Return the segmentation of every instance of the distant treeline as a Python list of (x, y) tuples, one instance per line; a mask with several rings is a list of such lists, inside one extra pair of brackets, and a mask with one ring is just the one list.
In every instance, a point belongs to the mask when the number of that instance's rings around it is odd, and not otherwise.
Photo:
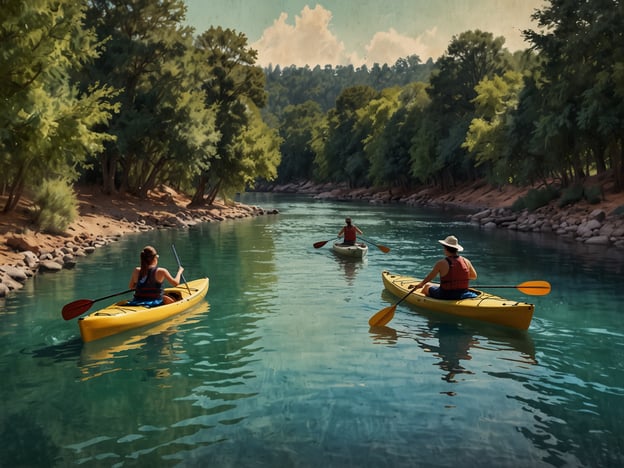
[(279, 115), (286, 106), (302, 104), (310, 100), (319, 104), (322, 111), (326, 112), (335, 106), (337, 97), (347, 88), (359, 85), (369, 86), (379, 91), (389, 87), (402, 86), (419, 81), (427, 82), (434, 67), (434, 61), (430, 58), (424, 65), (416, 54), (408, 57), (398, 59), (393, 66), (376, 64), (369, 68), (365, 65), (356, 68), (352, 65), (334, 67), (330, 65), (322, 67), (318, 65), (313, 68), (292, 66), (282, 68), (278, 66), (265, 68), (266, 88), (268, 95), (268, 104), (263, 110), (264, 115), (270, 114)]

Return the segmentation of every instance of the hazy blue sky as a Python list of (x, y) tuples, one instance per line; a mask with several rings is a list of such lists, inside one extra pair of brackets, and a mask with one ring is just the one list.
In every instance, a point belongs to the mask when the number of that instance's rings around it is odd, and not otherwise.
[(523, 29), (536, 27), (530, 17), (534, 10), (544, 5), (544, 0), (328, 0), (317, 3), (299, 0), (185, 0), (188, 7), (187, 16), (188, 23), (201, 33), (213, 25), (233, 29), (246, 35), (250, 46), (258, 51), (258, 64), (264, 66), (271, 64), (285, 65), (350, 64), (358, 66), (364, 63), (370, 65), (375, 62), (393, 64), (397, 58), (417, 53), (423, 61), (430, 57), (436, 59), (444, 52), (452, 37), (468, 30), (480, 29), (506, 38), (506, 46), (513, 51), (526, 48), (521, 33)]

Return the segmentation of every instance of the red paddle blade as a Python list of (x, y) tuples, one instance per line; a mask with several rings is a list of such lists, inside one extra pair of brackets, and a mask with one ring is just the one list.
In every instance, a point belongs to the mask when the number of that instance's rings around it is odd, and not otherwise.
[(369, 319), (369, 325), (373, 327), (378, 326), (383, 326), (392, 320), (394, 314), (397, 307), (397, 303), (395, 305), (387, 307), (381, 310), (374, 315)]
[(62, 315), (65, 320), (69, 320), (74, 318), (80, 315), (89, 310), (92, 305), (94, 301), (86, 299), (81, 299), (68, 304), (63, 307), (62, 311)]
[(313, 244), (313, 247), (318, 249), (319, 248), (324, 246), (328, 241), (320, 241)]

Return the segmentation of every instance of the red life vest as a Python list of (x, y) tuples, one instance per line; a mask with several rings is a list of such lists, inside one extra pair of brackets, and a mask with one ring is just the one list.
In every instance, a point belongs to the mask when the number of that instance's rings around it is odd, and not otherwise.
[(449, 265), (449, 269), (448, 273), (440, 278), (440, 285), (442, 289), (449, 290), (467, 289), (469, 286), (469, 275), (470, 275), (468, 266), (463, 258), (459, 256), (452, 257), (445, 257)]
[(351, 242), (355, 243), (356, 239), (356, 233), (357, 235), (356, 228), (352, 225), (346, 225), (344, 228), (344, 241), (347, 242)]

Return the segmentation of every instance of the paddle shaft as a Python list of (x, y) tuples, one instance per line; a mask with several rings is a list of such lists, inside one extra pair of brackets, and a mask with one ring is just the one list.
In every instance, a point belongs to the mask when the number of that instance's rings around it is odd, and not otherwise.
[(135, 289), (130, 289), (125, 291), (109, 295), (96, 299), (92, 300), (84, 299), (77, 300), (65, 305), (62, 310), (62, 315), (65, 320), (69, 320), (81, 315), (90, 309), (92, 305), (96, 302), (118, 296), (132, 292)]
[[(179, 257), (175, 248), (174, 244), (172, 244), (172, 249), (175, 257), (178, 264), (178, 267), (181, 268), (181, 263)], [(182, 279), (184, 283), (187, 287), (190, 296), (191, 294), (190, 288), (189, 286), (185, 279), (183, 272), (181, 275), (181, 279)]]
[(517, 289), (523, 293), (529, 295), (546, 295), (550, 293), (551, 289), (551, 285), (547, 281), (541, 280), (533, 280), (524, 282), (517, 285), (486, 285), (474, 286), (474, 288), (482, 288), (486, 289), (491, 288), (513, 288)]
[(323, 247), (325, 245), (329, 242), (333, 240), (338, 239), (337, 237), (329, 240), (316, 242), (313, 245), (313, 247), (318, 249), (319, 248)]
[(390, 250), (391, 249), (387, 247), (382, 245), (378, 245), (362, 236), (359, 236), (359, 239), (360, 238), (371, 245), (375, 246), (376, 247), (381, 251), (385, 253), (388, 253)]

